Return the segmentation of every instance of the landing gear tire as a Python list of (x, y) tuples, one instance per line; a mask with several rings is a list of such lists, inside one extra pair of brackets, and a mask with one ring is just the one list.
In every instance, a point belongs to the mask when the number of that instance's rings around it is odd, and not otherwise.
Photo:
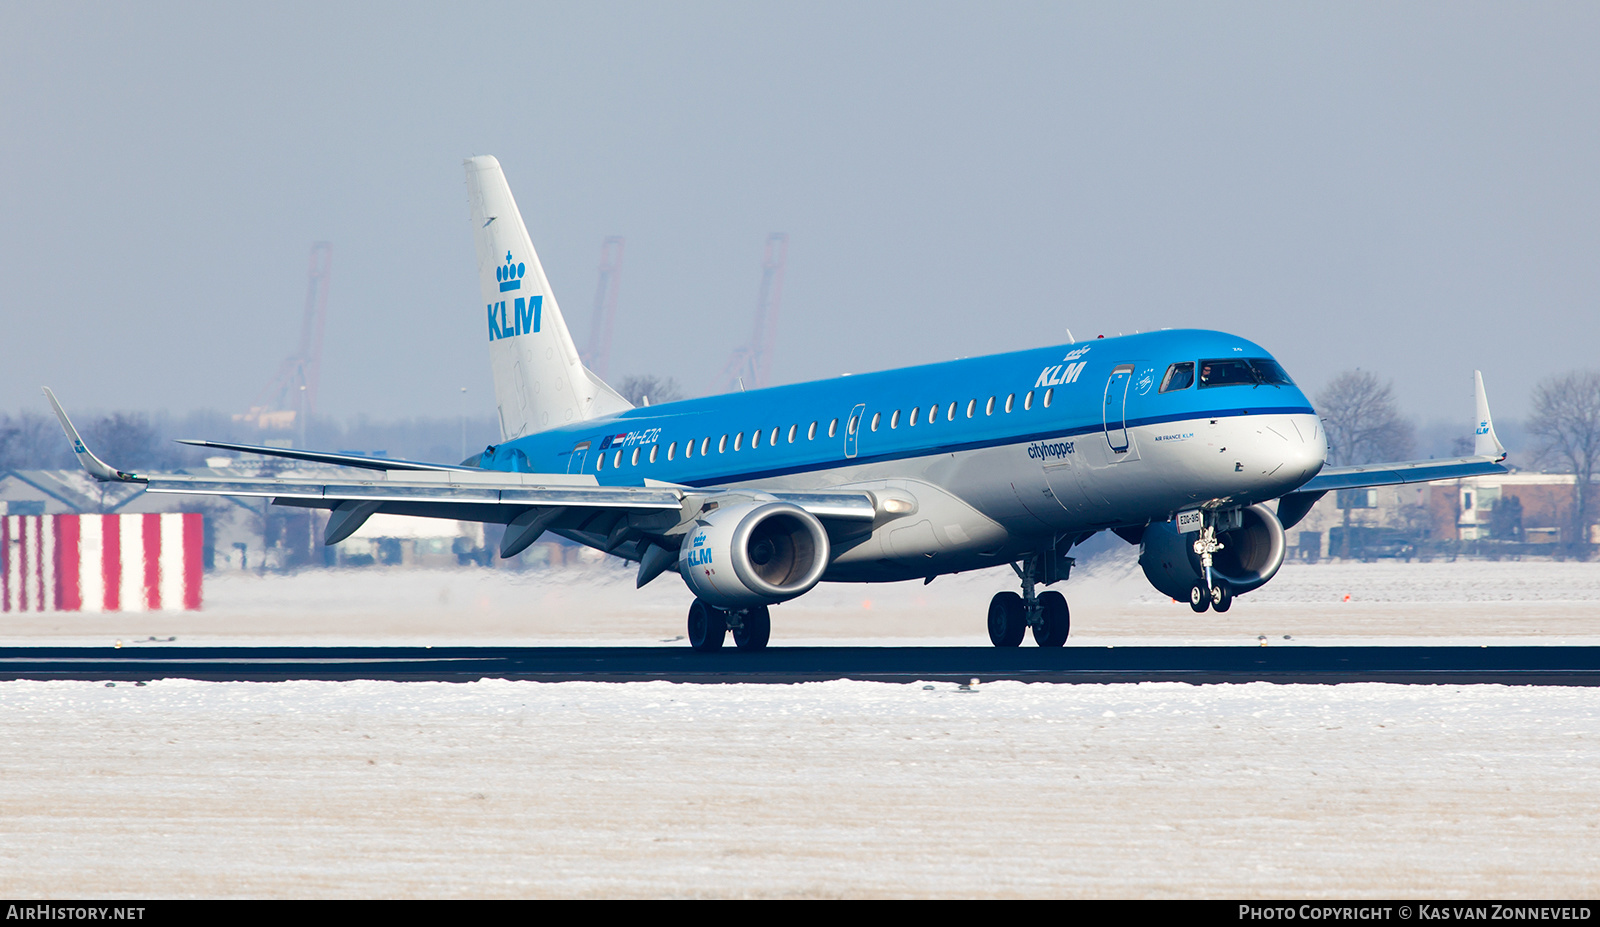
[(752, 651), (765, 649), (769, 641), (771, 628), (770, 613), (767, 606), (759, 606), (746, 611), (741, 621), (741, 626), (733, 629), (732, 634), (736, 646), (739, 650)]
[(691, 648), (698, 652), (713, 652), (721, 649), (728, 631), (722, 610), (708, 605), (700, 599), (695, 599), (688, 612), (687, 635)]
[(991, 600), (988, 613), (988, 623), (989, 635), (995, 647), (1016, 647), (1020, 645), (1027, 627), (1026, 622), (1026, 610), (1021, 596), (1013, 592), (1005, 591), (996, 594)]
[(1204, 613), (1211, 605), (1211, 597), (1209, 592), (1203, 584), (1197, 583), (1190, 589), (1189, 602), (1192, 610), (1197, 613)]
[(1232, 590), (1226, 583), (1219, 580), (1211, 591), (1211, 606), (1217, 613), (1227, 612), (1231, 606), (1234, 596)]
[(1070, 613), (1064, 596), (1060, 592), (1048, 591), (1039, 595), (1038, 600), (1041, 612), (1041, 622), (1033, 627), (1033, 638), (1039, 647), (1062, 647), (1069, 636), (1070, 624)]

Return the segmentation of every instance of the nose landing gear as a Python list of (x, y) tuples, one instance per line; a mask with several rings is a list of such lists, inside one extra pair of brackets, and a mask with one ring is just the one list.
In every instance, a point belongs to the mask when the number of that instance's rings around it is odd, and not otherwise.
[(1190, 589), (1190, 606), (1195, 613), (1204, 613), (1209, 607), (1220, 613), (1228, 611), (1232, 604), (1233, 592), (1226, 582), (1213, 574), (1212, 568), (1215, 554), (1226, 546), (1219, 540), (1215, 517), (1207, 517), (1192, 546), (1194, 551), (1200, 558), (1203, 578)]

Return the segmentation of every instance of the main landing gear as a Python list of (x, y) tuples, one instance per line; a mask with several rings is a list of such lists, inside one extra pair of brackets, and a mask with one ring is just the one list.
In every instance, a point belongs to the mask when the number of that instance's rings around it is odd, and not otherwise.
[(1193, 544), (1193, 550), (1200, 557), (1202, 568), (1202, 580), (1191, 587), (1189, 597), (1191, 609), (1198, 614), (1210, 608), (1220, 613), (1228, 611), (1231, 606), (1234, 593), (1225, 580), (1214, 575), (1212, 567), (1215, 554), (1225, 547), (1218, 538), (1215, 519), (1207, 517)]
[[(992, 643), (998, 647), (1015, 647), (1020, 645), (1027, 630), (1031, 628), (1035, 642), (1042, 647), (1061, 647), (1068, 638), (1070, 629), (1070, 612), (1065, 598), (1061, 593), (1052, 591), (1036, 594), (1035, 586), (1042, 557), (1036, 556), (1011, 566), (1022, 582), (1023, 595), (1008, 591), (997, 593), (991, 600), (988, 612), (988, 628)], [(1065, 573), (1070, 570), (1071, 558), (1057, 558), (1065, 562), (1065, 568), (1047, 578), (1048, 583), (1066, 578)], [(1048, 556), (1054, 557), (1053, 549)]]
[(714, 607), (697, 598), (690, 607), (687, 626), (689, 643), (694, 651), (710, 652), (722, 649), (728, 632), (732, 631), (733, 641), (739, 650), (755, 651), (764, 649), (769, 641), (771, 628), (770, 614), (766, 605), (740, 610), (725, 610)]

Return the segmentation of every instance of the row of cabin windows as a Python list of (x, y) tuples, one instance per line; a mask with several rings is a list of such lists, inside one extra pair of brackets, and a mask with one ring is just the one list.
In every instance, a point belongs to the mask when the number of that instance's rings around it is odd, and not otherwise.
[[(946, 421), (954, 421), (961, 414), (962, 408), (960, 402), (951, 402), (944, 410)], [(969, 399), (964, 408), (965, 418), (975, 418), (979, 407), (977, 399)], [(914, 407), (905, 418), (909, 426), (916, 426), (923, 414), (921, 407)], [(888, 425), (889, 429), (897, 429), (901, 424), (902, 410), (896, 410), (889, 414)], [(926, 421), (931, 424), (939, 420), (940, 404), (935, 404), (927, 408)], [(997, 398), (991, 395), (982, 407), (984, 416), (993, 415), (997, 405)], [(1009, 394), (1002, 403), (1005, 414), (1014, 411), (1016, 404), (1016, 394)], [(878, 431), (883, 421), (883, 413), (875, 413), (869, 423), (869, 429), (874, 432)], [(1034, 394), (1030, 391), (1023, 395), (1022, 407), (1025, 411), (1033, 408)], [(1053, 403), (1053, 387), (1046, 390), (1042, 400), (1043, 406), (1047, 408)], [(856, 421), (853, 417), (850, 423), (850, 433), (855, 434)]]
[[(651, 444), (647, 450), (636, 446), (630, 453), (619, 449), (613, 453), (611, 467), (622, 467), (624, 454), (628, 453), (629, 465), (638, 465), (643, 454), (649, 463), (656, 463), (660, 452), (660, 444)], [(753, 450), (761, 446), (764, 436), (770, 446), (779, 444), (783, 434), (782, 426), (774, 426), (767, 435), (762, 429), (750, 433), (750, 446)], [(959, 402), (951, 402), (944, 412), (946, 420), (955, 421), (962, 410)], [(931, 424), (939, 420), (940, 405), (936, 403), (927, 408), (926, 421)], [(698, 443), (698, 454), (703, 457), (710, 453), (712, 438), (704, 437)], [(965, 418), (975, 418), (978, 408), (977, 399), (970, 399), (965, 405)], [(692, 459), (696, 454), (696, 442), (691, 440), (683, 444), (683, 458)], [(907, 417), (908, 426), (916, 426), (922, 414), (922, 407), (915, 407)], [(896, 410), (889, 415), (889, 429), (898, 429), (903, 411)], [(983, 406), (984, 415), (993, 415), (998, 400), (991, 395)], [(664, 453), (668, 461), (676, 460), (679, 442), (671, 442)], [(1016, 394), (1008, 394), (1003, 403), (1004, 412), (1011, 413), (1016, 405)], [(733, 451), (742, 451), (745, 437), (742, 432), (732, 435)], [(1030, 391), (1023, 395), (1022, 409), (1031, 410), (1034, 403), (1034, 392)], [(716, 453), (726, 452), (730, 436), (722, 435), (716, 442)], [(869, 426), (872, 432), (878, 431), (883, 419), (882, 413), (874, 413)], [(787, 430), (787, 444), (797, 441), (798, 425), (792, 423)], [(814, 421), (808, 427), (805, 440), (815, 440), (820, 423)], [(848, 434), (855, 435), (859, 426), (859, 416), (852, 416), (847, 425)], [(839, 421), (836, 417), (828, 423), (827, 434), (830, 438), (837, 436)], [(1046, 409), (1052, 405), (1054, 389), (1050, 387), (1043, 395), (1042, 404)], [(596, 471), (603, 471), (606, 465), (606, 455), (602, 452), (596, 462)]]

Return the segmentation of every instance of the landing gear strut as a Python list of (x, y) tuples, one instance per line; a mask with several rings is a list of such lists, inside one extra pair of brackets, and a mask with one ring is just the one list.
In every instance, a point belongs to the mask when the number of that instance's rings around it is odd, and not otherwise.
[(998, 647), (1018, 647), (1027, 631), (1031, 627), (1035, 643), (1042, 647), (1061, 647), (1065, 642), (1070, 632), (1070, 613), (1065, 597), (1057, 591), (1037, 593), (1035, 587), (1040, 580), (1047, 584), (1066, 579), (1073, 562), (1072, 558), (1061, 556), (1054, 545), (1047, 551), (1011, 565), (1022, 583), (1022, 595), (1008, 591), (997, 593), (991, 600), (988, 613), (988, 626), (991, 642)]
[(1212, 573), (1214, 555), (1226, 546), (1219, 540), (1215, 517), (1207, 516), (1192, 547), (1201, 560), (1202, 580), (1190, 589), (1190, 604), (1193, 611), (1202, 613), (1211, 608), (1224, 613), (1231, 607), (1233, 592), (1226, 582)]

